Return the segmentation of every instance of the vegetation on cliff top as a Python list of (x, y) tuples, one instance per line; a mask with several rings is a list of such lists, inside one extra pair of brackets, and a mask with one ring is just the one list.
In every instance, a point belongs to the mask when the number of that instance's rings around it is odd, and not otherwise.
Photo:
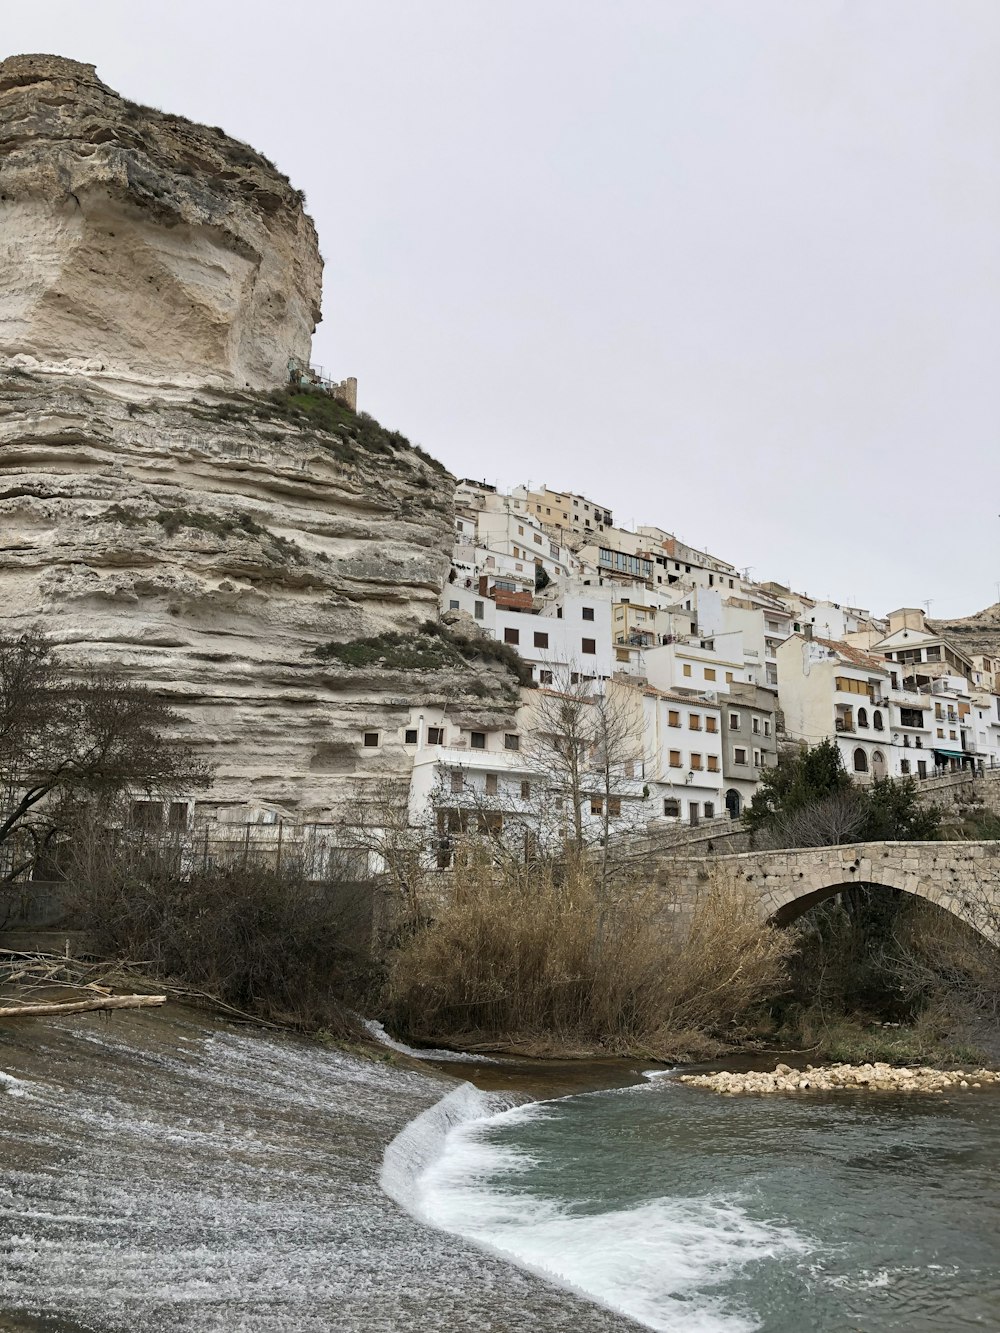
[(414, 633), (387, 632), (377, 636), (324, 644), (313, 651), (323, 661), (338, 661), (349, 667), (376, 666), (385, 669), (412, 670), (434, 670), (450, 667), (460, 667), (470, 663), (497, 663), (513, 675), (521, 686), (533, 687), (530, 666), (509, 646), (492, 639), (465, 636), (435, 621), (427, 621)]
[[(222, 402), (201, 402), (194, 412), (205, 419), (237, 422), (244, 421), (249, 413), (263, 422), (284, 421), (294, 426), (314, 432), (320, 442), (342, 462), (371, 461), (381, 459), (414, 470), (406, 454), (414, 453), (430, 470), (447, 477), (447, 469), (439, 461), (398, 431), (388, 429), (366, 412), (356, 412), (342, 402), (323, 392), (302, 390), (290, 386), (263, 394), (243, 394), (227, 396)], [(418, 468), (414, 483), (419, 486), (430, 486)]]

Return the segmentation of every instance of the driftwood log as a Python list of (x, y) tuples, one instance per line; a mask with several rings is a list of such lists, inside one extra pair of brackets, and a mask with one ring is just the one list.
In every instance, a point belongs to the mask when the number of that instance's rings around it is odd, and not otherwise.
[(126, 995), (122, 996), (104, 996), (79, 1000), (31, 1003), (0, 1008), (0, 1019), (31, 1016), (54, 1015), (78, 1012), (161, 1006), (166, 1002), (166, 995)]

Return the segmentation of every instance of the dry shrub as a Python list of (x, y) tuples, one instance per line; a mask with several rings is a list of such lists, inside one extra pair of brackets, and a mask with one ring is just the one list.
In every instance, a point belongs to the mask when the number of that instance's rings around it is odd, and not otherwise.
[(601, 892), (599, 869), (584, 858), (563, 866), (500, 869), (475, 856), (456, 869), (451, 899), (398, 949), (389, 964), (388, 1013), (398, 1028), (417, 1040), (601, 1047), (618, 1052), (641, 1050), (671, 1057), (708, 1051), (714, 1039), (728, 1036), (756, 1005), (784, 986), (786, 961), (795, 946), (792, 936), (762, 924), (747, 901), (723, 895), (705, 896), (693, 912), (657, 917), (651, 894), (626, 879)]
[[(906, 901), (904, 910), (900, 912), (891, 940), (886, 943), (887, 967), (899, 992), (912, 1004), (933, 1006), (947, 1000), (966, 1006), (994, 1024), (1000, 1014), (1000, 953), (996, 945), (950, 912), (915, 897)], [(999, 936), (996, 911), (983, 895), (981, 903), (973, 901), (972, 908), (992, 935)]]
[(364, 914), (358, 888), (341, 892), (336, 884), (310, 882), (292, 860), (277, 870), (254, 861), (182, 873), (176, 854), (165, 848), (120, 843), (111, 853), (90, 847), (88, 855), (77, 855), (75, 911), (101, 951), (141, 966), (146, 972), (215, 997), (240, 1010), (308, 1030), (323, 1029), (345, 1037), (355, 1029), (344, 999), (362, 987), (367, 962), (356, 945), (358, 916)]

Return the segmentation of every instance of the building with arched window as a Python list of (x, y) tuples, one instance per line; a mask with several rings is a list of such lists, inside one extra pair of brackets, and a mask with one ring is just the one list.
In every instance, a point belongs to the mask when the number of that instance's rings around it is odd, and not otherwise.
[(891, 664), (848, 643), (795, 634), (778, 649), (779, 699), (788, 736), (814, 745), (829, 737), (836, 739), (846, 771), (857, 781), (865, 784), (883, 776), (931, 776), (939, 766), (933, 748), (930, 720), (934, 705), (928, 696), (900, 694), (893, 684)]

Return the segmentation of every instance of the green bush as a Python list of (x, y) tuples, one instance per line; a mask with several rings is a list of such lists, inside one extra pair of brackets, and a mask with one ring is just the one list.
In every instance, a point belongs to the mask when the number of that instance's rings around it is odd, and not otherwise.
[(256, 521), (251, 515), (244, 513), (222, 517), (179, 507), (161, 510), (153, 515), (147, 516), (115, 504), (106, 511), (104, 517), (130, 527), (157, 522), (170, 537), (185, 528), (210, 533), (222, 539), (235, 535), (245, 535), (259, 538), (263, 544), (268, 544), (288, 563), (301, 564), (306, 562), (306, 553), (292, 540), (276, 535)]
[(461, 666), (466, 663), (495, 663), (514, 676), (520, 686), (533, 687), (530, 666), (508, 645), (486, 637), (470, 637), (457, 632), (439, 622), (425, 621), (419, 630), (409, 634), (394, 632), (337, 643), (331, 642), (314, 649), (315, 655), (325, 661), (338, 661), (350, 667), (378, 666), (385, 669), (428, 670)]

